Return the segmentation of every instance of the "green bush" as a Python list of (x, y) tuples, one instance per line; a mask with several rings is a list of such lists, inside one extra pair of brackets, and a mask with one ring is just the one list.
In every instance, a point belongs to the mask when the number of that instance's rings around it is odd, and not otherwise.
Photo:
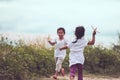
[(104, 48), (99, 46), (95, 47), (90, 47), (90, 46), (86, 48), (85, 51), (85, 60), (86, 58), (85, 65), (85, 69), (90, 72), (93, 73), (100, 73), (105, 74), (109, 73), (112, 74), (120, 71), (119, 70), (118, 68), (120, 67), (120, 65), (118, 65), (120, 62), (118, 55), (116, 52), (110, 49)]
[[(55, 70), (54, 53), (54, 48), (50, 49), (45, 47), (45, 45), (40, 46), (35, 44), (31, 45), (32, 44), (27, 44), (27, 46), (23, 40), (19, 40), (18, 42), (9, 41), (8, 38), (2, 37), (0, 37), (0, 80), (29, 80), (34, 76), (44, 76), (48, 77), (53, 74), (54, 74)], [(84, 69), (89, 72), (94, 73), (100, 73), (104, 74), (111, 73), (111, 74), (115, 73), (120, 72), (120, 54), (116, 51), (99, 46), (95, 47), (91, 46), (87, 46), (89, 47), (86, 47), (84, 52), (85, 54), (85, 65)], [(68, 60), (69, 58), (68, 56), (69, 50), (67, 50), (67, 55), (63, 63), (63, 67), (65, 68), (66, 73), (70, 72), (69, 71), (69, 64)]]
[(7, 38), (1, 37), (0, 44), (0, 79), (6, 78), (6, 76), (8, 77), (7, 80), (11, 79), (14, 80), (14, 79), (17, 80), (26, 80), (26, 77), (29, 80), (28, 78), (32, 75), (47, 76), (52, 73), (54, 72), (54, 65), (55, 67), (53, 56), (53, 48), (52, 50), (45, 48), (38, 48), (34, 46), (34, 47), (30, 45), (25, 45), (25, 44), (21, 39), (20, 42), (16, 43), (16, 45), (9, 44), (9, 42)]
[[(1, 37), (0, 42), (0, 79), (5, 80), (6, 80), (7, 77), (7, 80), (31, 80), (29, 79), (33, 76), (44, 76), (48, 77), (55, 72), (55, 68), (54, 55), (54, 48), (50, 49), (47, 48), (46, 49), (44, 45), (40, 46), (36, 45), (32, 44), (34, 45), (26, 45), (23, 40), (19, 40), (18, 42), (14, 42), (9, 43), (11, 42), (7, 39), (9, 38)], [(64, 66), (67, 72), (69, 70), (68, 65), (68, 56), (67, 56), (63, 64), (63, 68)], [(14, 45), (12, 44), (14, 43)]]

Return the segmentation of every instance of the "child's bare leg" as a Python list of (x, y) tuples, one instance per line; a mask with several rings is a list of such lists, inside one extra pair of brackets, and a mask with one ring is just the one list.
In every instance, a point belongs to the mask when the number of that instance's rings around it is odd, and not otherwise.
[(65, 72), (64, 68), (61, 68), (61, 71), (63, 77), (65, 74)]
[(75, 78), (70, 76), (70, 80), (75, 80), (73, 79)]
[(58, 72), (57, 70), (53, 76), (54, 79), (57, 79), (58, 73)]

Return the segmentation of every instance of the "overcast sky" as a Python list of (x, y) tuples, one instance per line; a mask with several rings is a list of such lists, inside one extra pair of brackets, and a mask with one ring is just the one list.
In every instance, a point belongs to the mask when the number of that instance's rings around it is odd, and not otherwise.
[(110, 44), (114, 42), (117, 42), (117, 33), (120, 32), (120, 0), (0, 0), (0, 33), (10, 33), (14, 34), (15, 33), (30, 34), (35, 35), (35, 34), (39, 35), (44, 34), (56, 34), (56, 29), (59, 27), (64, 27), (66, 30), (66, 36), (69, 35), (73, 35), (74, 30), (76, 26), (81, 25), (83, 25), (84, 26), (86, 30), (86, 34), (89, 39), (92, 31), (91, 25), (97, 27), (100, 32), (100, 33), (97, 34), (97, 42), (103, 44)]

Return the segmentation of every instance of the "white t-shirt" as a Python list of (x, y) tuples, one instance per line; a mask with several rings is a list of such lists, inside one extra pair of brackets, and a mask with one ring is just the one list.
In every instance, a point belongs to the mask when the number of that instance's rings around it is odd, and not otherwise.
[(83, 52), (85, 47), (86, 46), (87, 46), (88, 41), (83, 38), (79, 39), (78, 39), (76, 43), (72, 43), (72, 42), (68, 44), (68, 48), (70, 48), (69, 61), (70, 65), (68, 66), (71, 66), (78, 63), (83, 64), (84, 64), (84, 60), (85, 60)]
[(65, 39), (61, 40), (58, 38), (57, 38), (53, 41), (57, 44), (55, 44), (54, 57), (60, 57), (65, 58), (66, 54), (66, 50), (60, 50), (60, 48), (66, 45), (67, 45), (67, 40)]

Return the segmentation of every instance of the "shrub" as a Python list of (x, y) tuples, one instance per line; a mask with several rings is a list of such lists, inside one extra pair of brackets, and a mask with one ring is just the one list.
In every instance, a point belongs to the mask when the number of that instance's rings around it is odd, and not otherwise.
[(105, 48), (98, 46), (96, 47), (87, 47), (85, 50), (85, 59), (86, 57), (85, 65), (85, 69), (90, 72), (93, 73), (100, 73), (104, 74), (111, 73), (111, 74), (117, 72), (119, 72), (118, 68), (116, 67), (120, 67), (120, 65), (117, 64), (120, 63), (119, 59), (120, 57), (118, 57), (117, 53), (114, 51), (110, 49)]
[[(48, 77), (54, 73), (55, 71), (54, 53), (54, 48), (52, 48), (50, 49), (45, 47), (45, 45), (37, 44), (39, 45), (33, 44), (26, 44), (23, 40), (19, 40), (18, 42), (9, 41), (8, 38), (2, 37), (0, 37), (0, 80), (29, 80), (34, 76), (44, 76)], [(112, 49), (108, 49), (100, 46), (95, 47), (91, 46), (87, 46), (89, 47), (86, 47), (84, 52), (85, 54), (85, 65), (84, 69), (89, 72), (94, 73), (100, 73), (104, 74), (111, 73), (116, 73), (120, 71), (120, 54)], [(63, 67), (64, 67), (66, 72), (69, 72), (69, 67), (68, 56), (69, 50), (67, 50), (67, 55), (63, 63)]]

